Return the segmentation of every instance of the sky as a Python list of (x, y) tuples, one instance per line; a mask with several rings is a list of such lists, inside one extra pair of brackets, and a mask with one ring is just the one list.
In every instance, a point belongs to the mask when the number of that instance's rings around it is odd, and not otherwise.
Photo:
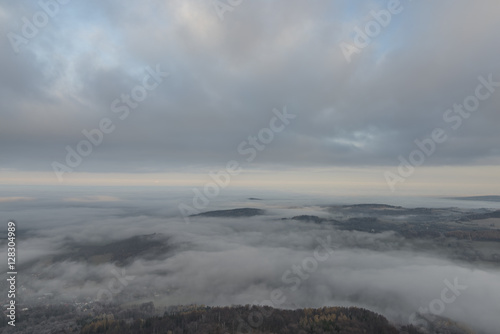
[(306, 188), (311, 191), (375, 191), (381, 193), (491, 195), (498, 189), (500, 98), (500, 26), (498, 1), (357, 1), (320, 1), (254, 0), (84, 1), (74, 0), (14, 1), (0, 0), (0, 184), (7, 185), (202, 185), (210, 179), (209, 172), (224, 171), (229, 161), (236, 162), (242, 171), (231, 180), (233, 187)]

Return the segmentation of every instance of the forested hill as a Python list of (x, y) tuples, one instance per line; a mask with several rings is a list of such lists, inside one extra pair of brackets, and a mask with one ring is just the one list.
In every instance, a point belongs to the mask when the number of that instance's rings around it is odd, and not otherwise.
[(301, 334), (312, 333), (387, 334), (418, 334), (423, 333), (412, 327), (406, 327), (398, 329), (382, 316), (367, 310), (353, 307), (327, 307), (316, 309), (282, 310), (277, 309), (237, 306), (239, 307), (197, 307), (159, 316), (131, 321), (110, 315), (94, 319), (82, 327), (81, 334), (101, 333), (128, 334), (164, 333), (169, 334), (181, 333), (185, 334), (194, 333), (218, 333), (222, 334), (245, 333), (252, 333)]

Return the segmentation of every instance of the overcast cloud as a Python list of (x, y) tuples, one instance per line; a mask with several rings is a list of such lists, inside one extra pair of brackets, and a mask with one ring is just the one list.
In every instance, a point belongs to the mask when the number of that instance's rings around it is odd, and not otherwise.
[[(14, 53), (8, 33), (22, 34), (23, 17), (31, 18), (42, 9), (35, 1), (0, 1), (0, 133), (1, 167), (7, 170), (32, 171), (52, 171), (52, 161), (64, 162), (67, 144), (74, 148), (83, 138), (82, 131), (97, 128), (102, 117), (110, 118), (116, 127), (76, 170), (82, 172), (159, 172), (189, 166), (214, 166), (239, 157), (237, 147), (244, 140), (268, 125), (274, 108), (287, 110), (297, 116), (255, 160), (256, 164), (270, 166), (395, 166), (399, 155), (407, 156), (415, 147), (414, 139), (427, 137), (437, 126), (445, 129), (449, 137), (425, 165), (490, 165), (499, 163), (500, 92), (492, 94), (456, 131), (442, 119), (444, 112), (474, 93), (480, 75), (500, 82), (499, 3), (495, 1), (401, 1), (402, 9), (369, 45), (347, 62), (339, 46), (341, 42), (353, 43), (355, 26), (363, 28), (372, 18), (369, 11), (388, 8), (386, 1), (260, 1), (243, 1), (220, 20), (210, 1), (197, 0), (145, 1), (72, 1), (60, 6), (52, 19)], [(122, 121), (111, 109), (112, 101), (128, 93), (145, 78), (147, 67), (155, 68), (157, 64), (170, 75)]]

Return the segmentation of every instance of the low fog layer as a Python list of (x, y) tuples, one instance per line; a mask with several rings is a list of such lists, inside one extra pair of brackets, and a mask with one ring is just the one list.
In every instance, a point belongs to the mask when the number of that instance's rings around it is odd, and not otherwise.
[[(339, 230), (331, 224), (323, 224), (287, 219), (298, 215), (314, 215), (327, 218), (332, 214), (323, 207), (310, 205), (306, 198), (302, 207), (298, 199), (291, 199), (286, 206), (286, 199), (268, 198), (261, 200), (249, 200), (243, 195), (234, 198), (224, 206), (222, 198), (214, 206), (227, 209), (243, 206), (264, 209), (266, 214), (259, 216), (235, 218), (191, 217), (188, 224), (180, 217), (177, 206), (181, 199), (171, 195), (160, 197), (135, 192), (119, 195), (78, 193), (53, 195), (52, 199), (14, 199), (0, 203), (4, 218), (16, 219), (18, 227), (18, 279), (21, 286), (19, 300), (24, 302), (53, 303), (60, 301), (97, 300), (121, 303), (153, 301), (158, 306), (196, 303), (205, 305), (262, 304), (285, 308), (314, 307), (341, 305), (359, 306), (381, 313), (394, 322), (407, 323), (411, 315), (422, 309), (437, 309), (439, 304), (446, 305), (441, 315), (467, 324), (473, 328), (489, 333), (496, 332), (500, 310), (500, 269), (494, 265), (476, 264), (454, 261), (437, 249), (441, 246), (422, 240), (408, 240), (394, 232), (372, 233)], [(279, 304), (271, 301), (272, 292), (278, 288), (284, 296)], [(123, 248), (120, 242), (133, 237), (133, 245)], [(6, 246), (2, 239), (2, 258), (6, 257)]]

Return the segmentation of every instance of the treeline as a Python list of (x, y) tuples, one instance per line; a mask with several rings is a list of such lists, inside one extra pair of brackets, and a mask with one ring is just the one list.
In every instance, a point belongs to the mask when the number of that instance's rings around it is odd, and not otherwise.
[(282, 310), (265, 307), (260, 308), (245, 306), (235, 307), (201, 307), (147, 318), (121, 319), (113, 315), (105, 315), (97, 318), (84, 325), (81, 334), (107, 333), (112, 334), (144, 334), (149, 333), (182, 334), (199, 333), (212, 334), (260, 333), (291, 334), (320, 334), (324, 333), (375, 334), (421, 334), (421, 332), (411, 326), (398, 329), (391, 324), (382, 316), (367, 310), (353, 307), (325, 307), (317, 309)]
[(136, 307), (124, 308), (117, 305), (109, 305), (93, 304), (90, 309), (83, 310), (67, 304), (31, 307), (28, 311), (20, 313), (15, 327), (8, 326), (5, 321), (1, 321), (0, 332), (5, 333), (42, 334), (67, 334), (72, 333), (91, 334), (98, 333), (121, 334), (188, 334), (192, 333), (215, 334), (264, 334), (313, 334), (317, 333), (354, 334), (422, 334), (422, 332), (411, 326), (398, 329), (382, 316), (364, 309), (352, 307), (326, 307), (315, 309), (281, 310), (268, 307), (244, 306), (220, 307), (208, 307), (195, 305), (171, 307), (161, 310), (155, 309), (154, 304), (150, 302)]

